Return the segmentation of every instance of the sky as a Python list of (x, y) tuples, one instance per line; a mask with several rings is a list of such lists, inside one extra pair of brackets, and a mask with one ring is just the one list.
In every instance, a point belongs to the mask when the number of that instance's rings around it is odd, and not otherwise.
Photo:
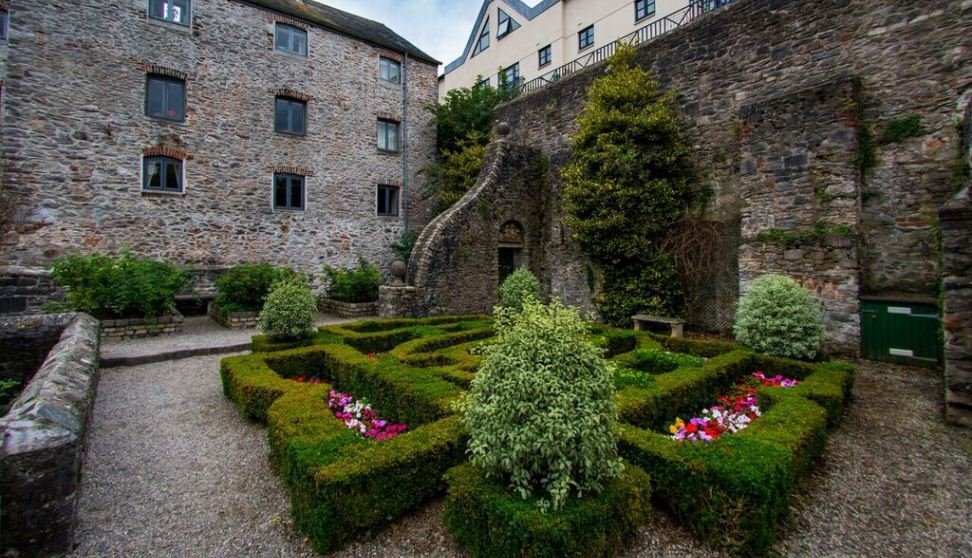
[(482, 0), (323, 0), (324, 4), (370, 19), (379, 21), (445, 65), (451, 62), (461, 55), (467, 41), (476, 17), (482, 5)]

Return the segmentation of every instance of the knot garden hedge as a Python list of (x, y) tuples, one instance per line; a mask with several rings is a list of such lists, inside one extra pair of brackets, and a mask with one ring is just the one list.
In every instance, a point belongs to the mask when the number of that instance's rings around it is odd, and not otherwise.
[[(428, 500), (447, 493), (444, 521), (456, 540), (475, 556), (611, 555), (646, 520), (652, 497), (707, 542), (741, 555), (761, 555), (769, 552), (797, 481), (824, 449), (828, 428), (836, 424), (849, 398), (854, 368), (839, 362), (808, 363), (759, 355), (726, 342), (666, 338), (647, 333), (592, 326), (591, 338), (615, 364), (616, 401), (621, 424), (617, 433), (619, 453), (625, 460), (625, 472), (598, 495), (575, 499), (559, 512), (540, 513), (533, 502), (522, 500), (466, 462), (467, 436), (453, 407), (473, 380), (480, 360), (476, 348), (494, 336), (492, 320), (484, 315), (367, 321), (322, 327), (310, 338), (292, 343), (255, 336), (253, 354), (227, 358), (221, 362), (222, 389), (244, 416), (267, 424), (272, 464), (290, 490), (294, 522), (319, 551), (330, 550), (375, 531)], [(714, 401), (718, 395), (759, 369), (802, 380), (796, 388), (758, 387), (762, 416), (746, 429), (711, 442), (674, 441), (665, 429), (675, 417), (688, 415)], [(336, 418), (327, 405), (330, 388), (367, 399), (384, 417), (410, 426), (405, 434), (377, 442), (365, 438)], [(658, 368), (656, 359), (642, 356), (666, 351), (698, 358), (664, 358), (678, 363)], [(314, 378), (318, 383), (292, 381), (299, 377)]]

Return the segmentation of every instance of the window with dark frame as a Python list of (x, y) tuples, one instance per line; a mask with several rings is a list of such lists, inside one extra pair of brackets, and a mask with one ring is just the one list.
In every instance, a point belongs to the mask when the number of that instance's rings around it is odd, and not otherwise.
[(185, 83), (182, 79), (166, 76), (151, 74), (146, 77), (146, 104), (145, 108), (146, 114), (151, 117), (181, 122), (185, 120)]
[(635, 21), (637, 22), (642, 20), (655, 14), (655, 6), (656, 2), (653, 0), (636, 0), (635, 5)]
[(382, 57), (379, 58), (379, 78), (384, 81), (397, 84), (401, 82), (401, 67), (400, 63), (394, 60)]
[(482, 30), (475, 48), (474, 47), (473, 56), (474, 56), (480, 53), (485, 50), (489, 47), (490, 31), (489, 24), (489, 20), (490, 19), (486, 18)]
[(8, 37), (8, 33), (9, 15), (8, 10), (4, 9), (0, 9), (0, 40), (6, 40)]
[(306, 134), (306, 125), (307, 105), (306, 101), (291, 98), (278, 95), (275, 99), (275, 132), (302, 136)]
[(400, 188), (396, 186), (380, 185), (377, 188), (377, 215), (382, 216), (399, 216), (399, 194)]
[(499, 80), (500, 87), (508, 91), (518, 86), (520, 80), (519, 63), (517, 62), (501, 71), (498, 78)]
[(295, 210), (301, 211), (305, 209), (305, 176), (287, 173), (274, 173), (273, 205), (274, 209)]
[(307, 56), (307, 31), (296, 27), (278, 22), (275, 26), (275, 49), (281, 51), (303, 56)]
[(383, 119), (379, 119), (377, 123), (377, 137), (378, 149), (385, 152), (396, 153), (400, 152), (399, 129), (399, 122)]
[(552, 45), (547, 45), (538, 51), (538, 67), (543, 67), (551, 63), (552, 59)]
[(498, 12), (497, 38), (500, 39), (504, 37), (519, 28), (521, 26), (500, 8)]
[(185, 26), (190, 25), (190, 20), (191, 0), (149, 0), (149, 17), (153, 19), (165, 21)]
[(183, 161), (175, 158), (161, 156), (143, 157), (143, 174), (142, 187), (143, 191), (153, 191), (179, 193), (183, 193)]
[(489, 87), (491, 84), (491, 79), (488, 77), (480, 79), (475, 85), (474, 88), (475, 89), (486, 87)]
[(578, 49), (582, 50), (587, 48), (593, 46), (594, 42), (594, 26), (592, 25), (578, 32)]

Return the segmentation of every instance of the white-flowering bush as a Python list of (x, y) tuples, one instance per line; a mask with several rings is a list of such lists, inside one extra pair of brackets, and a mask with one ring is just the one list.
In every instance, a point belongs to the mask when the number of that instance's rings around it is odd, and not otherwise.
[(735, 338), (742, 344), (757, 351), (779, 356), (809, 360), (816, 356), (824, 333), (823, 317), (820, 304), (814, 295), (789, 278), (781, 275), (764, 275), (753, 281), (747, 294), (740, 300), (737, 310), (734, 328)]
[(540, 284), (538, 280), (530, 271), (525, 268), (518, 268), (504, 280), (499, 289), (499, 306), (513, 309), (517, 311), (521, 310), (524, 303), (527, 299), (540, 300)]
[(302, 280), (297, 279), (276, 283), (267, 298), (265, 304), (260, 314), (260, 328), (265, 334), (277, 337), (295, 338), (307, 335), (313, 326), (316, 309), (315, 297), (306, 282)]
[(484, 469), (491, 476), (501, 479), (523, 498), (538, 496), (541, 508), (559, 509), (572, 493), (579, 496), (599, 491), (622, 471), (613, 430), (617, 420), (611, 366), (589, 341), (587, 327), (575, 310), (556, 303), (547, 306), (535, 300), (526, 300), (521, 311), (497, 307), (498, 334), (496, 342), (485, 349), (485, 356), (462, 406), (464, 424), (470, 432), (469, 451), (472, 463)]

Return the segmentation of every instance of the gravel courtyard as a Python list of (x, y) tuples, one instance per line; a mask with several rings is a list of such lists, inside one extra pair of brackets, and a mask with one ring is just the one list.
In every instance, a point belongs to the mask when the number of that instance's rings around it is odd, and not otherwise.
[[(269, 466), (265, 427), (242, 420), (233, 405), (222, 396), (218, 376), (219, 356), (207, 356), (155, 364), (103, 370), (94, 410), (84, 467), (75, 557), (168, 556), (233, 557), (316, 556), (290, 522), (288, 494)], [(860, 362), (853, 403), (840, 426), (833, 431), (821, 464), (803, 481), (794, 504), (794, 514), (777, 549), (783, 556), (972, 556), (972, 432), (946, 426), (941, 422), (941, 378), (934, 371)], [(440, 523), (441, 500), (427, 506), (366, 541), (343, 548), (333, 556), (463, 556)], [(710, 557), (718, 555), (700, 546), (672, 520), (659, 511), (624, 556)]]

